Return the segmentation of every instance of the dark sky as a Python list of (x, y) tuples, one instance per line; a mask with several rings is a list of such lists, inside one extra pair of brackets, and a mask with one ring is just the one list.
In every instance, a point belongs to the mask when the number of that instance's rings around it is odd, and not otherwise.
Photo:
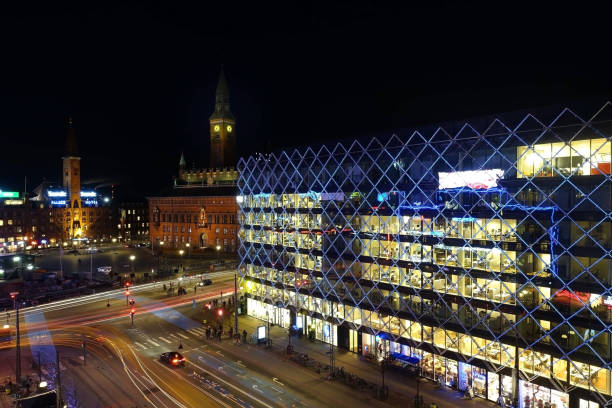
[(206, 166), (208, 158), (208, 117), (212, 111), (219, 66), (225, 63), (241, 156), (263, 149), (269, 139), (275, 148), (389, 132), (411, 126), (551, 104), (570, 105), (582, 99), (608, 101), (611, 95), (609, 11), (576, 2), (568, 9), (564, 2), (456, 2), (430, 1), (402, 7), (377, 5), (383, 2), (354, 0), (341, 2), (198, 2), (196, 7), (178, 2), (147, 2), (118, 5), (86, 1), (76, 6), (50, 2), (39, 5), (24, 1), (0, 8), (1, 61), (0, 98), (0, 130), (2, 145), (0, 188), (21, 187), (25, 175), (33, 186), (43, 178), (58, 179), (66, 115), (73, 115), (81, 152), (84, 179), (111, 178), (140, 193), (154, 193), (168, 184), (176, 171), (180, 151), (185, 150), (189, 165)]

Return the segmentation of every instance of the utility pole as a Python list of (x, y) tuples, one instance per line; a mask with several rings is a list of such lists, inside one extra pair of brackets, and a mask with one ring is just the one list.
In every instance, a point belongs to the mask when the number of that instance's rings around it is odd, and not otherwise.
[(235, 273), (234, 276), (234, 317), (235, 315), (234, 324), (234, 333), (239, 336), (238, 321), (238, 302), (237, 277), (237, 273)]
[(56, 378), (56, 408), (61, 408), (61, 373), (59, 355), (59, 351), (56, 351), (56, 371), (57, 369)]
[[(19, 302), (15, 301), (16, 313), (16, 382), (20, 384), (21, 376), (21, 358), (20, 337), (19, 314)], [(15, 295), (15, 300), (16, 300), (17, 295)]]

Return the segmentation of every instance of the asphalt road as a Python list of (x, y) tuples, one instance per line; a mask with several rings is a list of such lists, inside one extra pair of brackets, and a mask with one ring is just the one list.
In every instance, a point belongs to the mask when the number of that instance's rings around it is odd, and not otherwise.
[[(258, 345), (234, 345), (225, 335), (223, 341), (206, 340), (202, 322), (204, 306), (223, 292), (225, 297), (233, 292), (233, 270), (212, 275), (213, 285), (201, 287), (194, 294), (192, 282), (174, 280), (175, 285), (183, 285), (189, 290), (185, 296), (168, 296), (160, 284), (146, 284), (132, 289), (136, 303), (133, 326), (123, 290), (69, 299), (24, 309), (21, 316), (24, 373), (30, 371), (27, 363), (42, 354), (43, 377), (53, 385), (56, 349), (61, 351), (63, 394), (70, 407), (160, 407), (224, 407), (228, 408), (273, 407), (328, 407), (349, 408), (385, 406), (360, 396), (338, 391), (338, 386), (286, 359), (270, 359), (270, 355)], [(0, 344), (0, 375), (6, 375), (14, 358), (14, 341)], [(179, 351), (187, 358), (186, 367), (172, 368), (158, 361), (160, 354), (167, 351)], [(14, 315), (7, 320), (14, 327)], [(7, 357), (2, 369), (2, 355)], [(254, 327), (243, 326), (252, 332)], [(231, 321), (225, 320), (225, 329)], [(83, 358), (83, 342), (86, 350)]]

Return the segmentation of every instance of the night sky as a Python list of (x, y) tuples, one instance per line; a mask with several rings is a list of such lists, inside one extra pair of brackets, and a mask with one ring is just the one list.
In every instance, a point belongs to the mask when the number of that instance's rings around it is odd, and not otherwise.
[(412, 126), (547, 105), (569, 105), (592, 100), (604, 102), (611, 99), (609, 11), (587, 7), (587, 3), (573, 3), (570, 9), (561, 2), (535, 6), (530, 2), (456, 2), (435, 1), (409, 7), (377, 6), (378, 1), (353, 1), (337, 2), (199, 2), (199, 7), (171, 2), (147, 2), (113, 6), (100, 2), (84, 2), (78, 7), (49, 2), (39, 6), (23, 2), (0, 9), (2, 76), (0, 83), (0, 130), (2, 145), (0, 189), (22, 188), (25, 175), (32, 187), (44, 178), (59, 179), (66, 116), (72, 114), (83, 161), (83, 180), (110, 179), (141, 194), (153, 194), (169, 184), (177, 169), (180, 154), (184, 149), (189, 167), (208, 165), (208, 118), (212, 111), (220, 64), (224, 64), (231, 94), (232, 110), (236, 117), (240, 156), (263, 150), (269, 142), (274, 149), (396, 131)]

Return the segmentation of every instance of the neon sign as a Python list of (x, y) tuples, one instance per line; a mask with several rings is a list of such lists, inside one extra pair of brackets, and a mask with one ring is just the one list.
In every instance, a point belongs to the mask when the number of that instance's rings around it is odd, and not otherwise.
[(86, 200), (82, 203), (84, 203), (84, 205), (91, 206), (97, 206), (98, 204), (97, 200)]
[(17, 198), (19, 197), (19, 193), (18, 192), (4, 191), (0, 190), (0, 198)]
[(462, 171), (456, 172), (439, 172), (439, 189), (443, 189), (467, 187), (473, 189), (489, 189), (497, 186), (498, 179), (502, 178), (504, 171), (500, 169), (491, 169), (487, 170)]
[(66, 200), (52, 200), (51, 203), (51, 205), (56, 206), (65, 206), (67, 204)]
[(67, 195), (68, 194), (64, 191), (56, 191), (49, 190), (48, 189), (47, 194), (49, 197), (66, 197)]
[(81, 191), (80, 194), (81, 197), (96, 197), (97, 195), (95, 191)]

